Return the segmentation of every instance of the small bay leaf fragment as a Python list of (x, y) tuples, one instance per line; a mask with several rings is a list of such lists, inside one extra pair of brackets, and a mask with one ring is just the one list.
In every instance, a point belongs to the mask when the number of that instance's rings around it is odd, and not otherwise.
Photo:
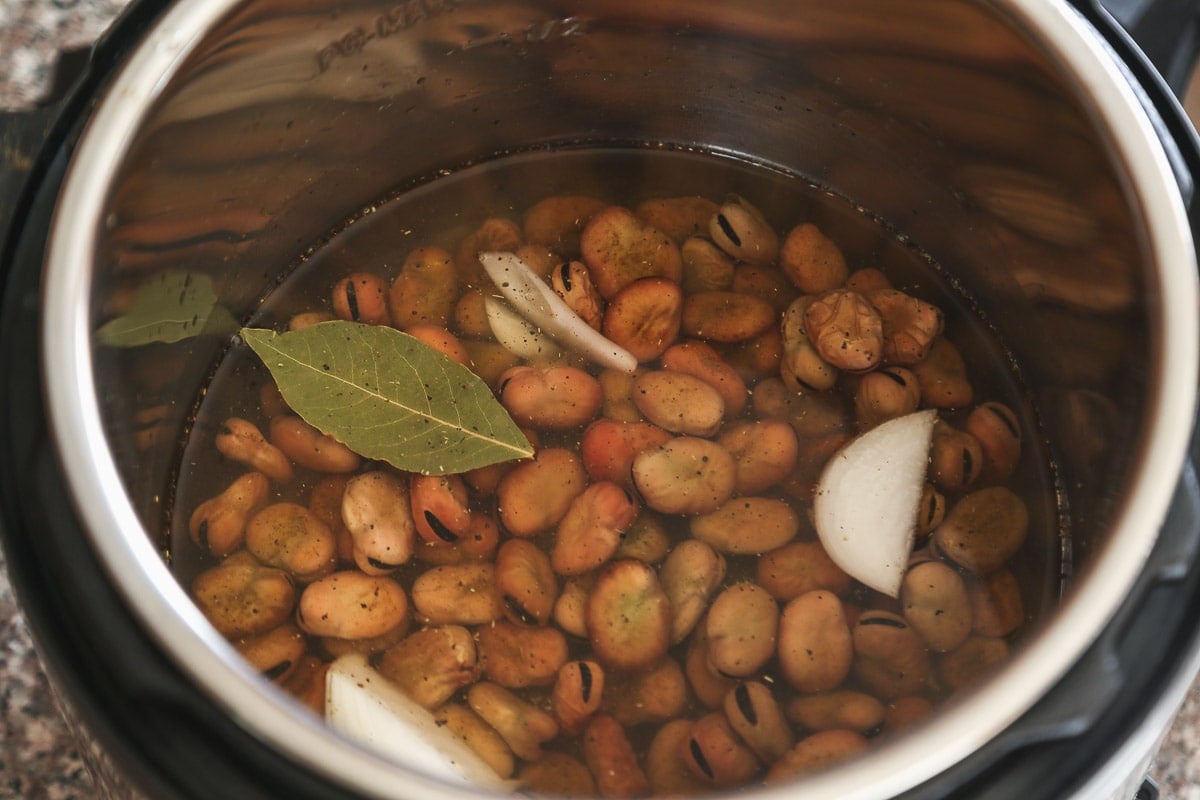
[(409, 335), (392, 328), (334, 320), (283, 334), (271, 330), (243, 328), (240, 335), (269, 369), (288, 405), (310, 424), (338, 440), (364, 458), (385, 461), (401, 470), (429, 474), (459, 473), (486, 465), (533, 456), (531, 445), (485, 383), (471, 371)]
[(139, 286), (128, 309), (99, 328), (97, 338), (103, 344), (119, 347), (134, 347), (154, 343), (173, 343), (204, 333), (234, 333), (225, 324), (209, 327), (210, 318), (218, 319), (223, 323), (233, 320), (228, 311), (220, 306), (210, 276), (181, 270), (166, 270), (151, 277)]

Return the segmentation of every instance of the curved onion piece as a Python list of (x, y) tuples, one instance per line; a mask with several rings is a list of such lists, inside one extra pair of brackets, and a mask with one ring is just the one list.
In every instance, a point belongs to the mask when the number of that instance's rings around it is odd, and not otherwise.
[(521, 315), (564, 346), (588, 356), (601, 366), (631, 373), (637, 368), (637, 360), (633, 355), (592, 328), (561, 299), (552, 289), (515, 254), (507, 252), (483, 252), (477, 257), (498, 289)]
[(814, 522), (820, 541), (833, 561), (852, 577), (878, 591), (897, 597), (914, 541), (918, 508), (926, 473), (936, 411), (931, 409), (913, 413), (884, 423), (855, 438), (832, 457), (825, 467), (816, 489), (814, 501)]
[(326, 682), (326, 719), (331, 726), (349, 738), (361, 743), (416, 771), (457, 784), (511, 791), (512, 782), (504, 780), (461, 740), (444, 727), (439, 726), (431, 713), (410, 699), (398, 688), (369, 666), (364, 655), (354, 653), (341, 656), (328, 668)]
[(516, 356), (527, 359), (550, 358), (559, 354), (561, 350), (550, 337), (540, 331), (529, 321), (501, 299), (488, 296), (484, 300), (488, 322), (493, 334), (501, 345)]

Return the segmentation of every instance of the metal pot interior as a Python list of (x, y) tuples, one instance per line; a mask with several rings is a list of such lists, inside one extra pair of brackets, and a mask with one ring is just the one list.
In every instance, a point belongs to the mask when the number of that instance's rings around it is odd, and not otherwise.
[[(915, 0), (898, 16), (887, 2), (642, 3), (557, 1), (261, 2), (225, 0), (182, 4), (168, 12), (115, 77), (83, 138), (60, 204), (47, 274), (46, 360), (53, 419), (78, 504), (87, 514), (90, 536), (131, 605), (188, 671), (251, 729), (366, 794), (388, 794), (388, 766), (334, 738), (252, 676), (195, 611), (160, 559), (171, 480), (195, 398), (228, 340), (215, 336), (126, 350), (95, 346), (91, 336), (134, 284), (160, 269), (181, 269), (212, 276), (222, 305), (239, 321), (325, 234), (395, 190), (506, 152), (588, 143), (694, 148), (771, 165), (844, 195), (903, 234), (945, 269), (991, 324), (1019, 370), (1056, 470), (1062, 533), (1045, 544), (1062, 558), (1064, 604), (1001, 674), (909, 736), (878, 749), (852, 768), (814, 777), (804, 796), (881, 796), (905, 789), (964, 757), (1018, 716), (1064, 671), (1119, 605), (1155, 537), (1182, 459), (1195, 385), (1194, 254), (1172, 179), (1141, 110), (1086, 24), (1063, 3)], [(326, 746), (345, 754), (347, 769), (313, 757)]]

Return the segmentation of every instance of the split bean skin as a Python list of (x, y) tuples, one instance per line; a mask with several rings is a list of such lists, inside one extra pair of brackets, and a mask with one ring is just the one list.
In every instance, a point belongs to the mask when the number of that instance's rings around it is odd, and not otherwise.
[[(287, 324), (296, 328), (335, 318), (396, 327), (477, 373), (534, 446), (534, 457), (447, 476), (408, 474), (360, 457), (298, 417), (269, 379), (247, 418), (230, 417), (216, 430), (215, 448), (228, 462), (251, 469), (193, 510), (187, 534), (209, 562), (192, 584), (198, 606), (256, 669), (322, 713), (324, 670), (340, 653), (357, 652), (522, 790), (581, 797), (688, 796), (779, 781), (850, 758), (878, 737), (911, 725), (952, 694), (985, 679), (1006, 660), (1028, 618), (1012, 563), (1029, 532), (1029, 510), (1007, 483), (1023, 467), (1021, 406), (979, 397), (940, 309), (874, 267), (856, 269), (822, 228), (801, 219), (778, 233), (761, 209), (733, 194), (720, 203), (694, 196), (655, 198), (628, 207), (585, 194), (549, 196), (520, 216), (486, 218), (466, 235), (410, 250), (391, 282), (365, 271), (331, 283), (324, 310), (295, 314)], [(925, 407), (941, 410), (917, 515), (916, 542), (897, 600), (857, 583), (830, 559), (810, 523), (812, 491), (827, 460), (857, 434)], [(603, 369), (569, 347), (535, 356), (513, 353), (493, 335), (484, 301), (497, 291), (477, 259), (486, 250), (514, 252), (590, 327), (634, 355), (636, 368)]]

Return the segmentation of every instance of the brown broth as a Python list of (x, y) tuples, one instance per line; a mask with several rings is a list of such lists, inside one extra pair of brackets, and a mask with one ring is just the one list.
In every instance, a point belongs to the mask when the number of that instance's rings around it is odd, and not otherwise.
[[(1023, 392), (1018, 366), (953, 278), (951, 265), (938, 265), (915, 244), (848, 200), (794, 175), (712, 154), (655, 149), (581, 149), (520, 153), (448, 173), (391, 197), (349, 219), (344, 227), (315, 243), (310, 254), (292, 269), (246, 324), (285, 330), (290, 317), (302, 311), (330, 310), (330, 286), (352, 271), (374, 272), (390, 283), (411, 248), (437, 244), (454, 253), (460, 240), (488, 217), (509, 217), (519, 223), (524, 210), (542, 198), (558, 194), (585, 194), (631, 208), (648, 198), (700, 195), (718, 202), (733, 192), (755, 204), (781, 235), (798, 222), (812, 222), (841, 247), (851, 270), (872, 265), (885, 272), (897, 288), (940, 306), (946, 317), (946, 335), (964, 354), (977, 402), (998, 400), (1023, 415), (1023, 452), (1017, 474), (1007, 483), (1022, 497), (1030, 511), (1030, 534), (1010, 567), (1021, 585), (1028, 630), (1049, 611), (1059, 595), (1062, 523), (1056, 500), (1054, 471), (1042, 447), (1039, 425)], [(188, 538), (188, 516), (199, 503), (222, 490), (245, 469), (222, 458), (213, 445), (215, 430), (230, 416), (244, 417), (266, 431), (268, 421), (259, 406), (259, 390), (272, 379), (247, 347), (237, 345), (220, 361), (198, 403), (193, 428), (182, 452), (170, 525), (173, 568), (183, 584), (215, 562)], [(283, 487), (272, 485), (272, 501), (289, 500), (303, 504), (312, 486), (323, 476), (297, 468), (297, 479)], [(728, 556), (727, 584), (754, 575), (755, 556)], [(405, 586), (429, 565), (413, 560), (394, 573)], [(859, 587), (844, 599), (851, 604), (871, 602), (871, 592)], [(969, 408), (941, 414), (960, 428)], [(575, 434), (546, 434), (542, 443), (564, 443)], [(586, 641), (571, 639), (573, 658), (587, 653)], [(670, 521), (675, 537), (686, 536), (686, 523)], [(546, 690), (537, 690), (531, 697), (544, 703)], [(643, 730), (637, 736), (643, 745), (653, 731)], [(320, 653), (320, 645), (314, 641), (309, 652)]]

